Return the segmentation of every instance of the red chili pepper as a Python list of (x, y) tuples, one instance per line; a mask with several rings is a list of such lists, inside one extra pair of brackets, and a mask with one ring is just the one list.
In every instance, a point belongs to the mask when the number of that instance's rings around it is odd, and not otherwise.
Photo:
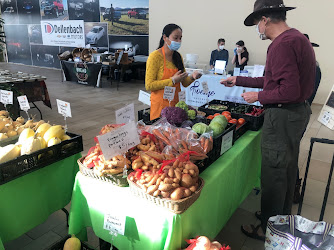
[(142, 169), (137, 169), (135, 170), (136, 172), (135, 178), (138, 180), (139, 180), (143, 171)]

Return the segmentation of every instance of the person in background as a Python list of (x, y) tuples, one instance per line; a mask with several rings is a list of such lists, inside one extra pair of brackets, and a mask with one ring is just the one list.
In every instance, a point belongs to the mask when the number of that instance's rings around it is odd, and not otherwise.
[(114, 9), (112, 4), (111, 3), (110, 11), (112, 26), (114, 23), (114, 17), (115, 9)]
[(249, 104), (259, 100), (265, 109), (264, 123), (262, 128), (261, 147), (262, 160), (261, 171), (261, 211), (256, 211), (255, 216), (262, 222), (258, 225), (243, 225), (241, 229), (243, 233), (250, 237), (264, 241), (268, 220), (271, 216), (291, 214), (298, 167), (298, 163), (300, 142), (310, 118), (311, 110), (307, 100), (312, 95), (314, 88), (316, 63), (314, 51), (311, 44), (307, 38), (297, 30), (288, 26), (286, 22), (286, 12), (296, 8), (285, 6), (282, 0), (256, 0), (253, 12), (245, 19), (244, 24), (248, 26), (256, 25), (257, 34), (261, 40), (271, 39), (271, 43), (267, 49), (266, 68), (265, 76), (256, 78), (232, 76), (220, 82), (226, 86), (241, 86), (259, 88), (264, 88), (259, 92), (246, 92), (241, 95)]
[[(151, 98), (150, 119), (152, 120), (160, 117), (162, 109), (169, 106), (175, 106), (178, 101), (178, 94), (181, 90), (180, 82), (185, 87), (189, 86), (194, 80), (200, 78), (201, 74), (197, 71), (193, 72), (193, 74), (189, 76), (185, 70), (182, 57), (177, 51), (180, 48), (182, 39), (182, 30), (177, 24), (169, 24), (164, 27), (158, 49), (151, 53), (148, 58), (146, 68), (146, 75), (145, 84), (146, 90), (151, 91)], [(174, 99), (170, 102), (167, 100), (163, 99), (164, 89), (166, 86), (175, 87), (176, 89)]]
[(244, 42), (241, 40), (236, 43), (236, 47), (234, 50), (234, 55), (232, 60), (232, 64), (236, 64), (235, 65), (236, 68), (240, 68), (240, 70), (243, 70), (245, 66), (246, 66), (249, 59), (249, 54), (246, 47), (245, 46)]
[[(321, 78), (321, 72), (320, 67), (318, 62), (316, 60), (316, 74), (315, 81), (314, 90), (312, 94), (308, 99), (309, 104), (311, 105), (316, 95), (318, 88), (320, 84)], [(297, 204), (300, 202), (301, 196), (300, 192), (301, 184), (302, 179), (299, 176), (299, 170), (298, 168), (297, 177), (295, 188), (294, 197), (293, 203)], [(319, 45), (315, 43), (311, 43), (312, 47), (320, 47)], [(309, 36), (306, 34), (304, 34), (307, 38), (309, 41)]]
[(225, 39), (221, 38), (219, 38), (217, 43), (218, 47), (217, 49), (212, 51), (211, 54), (210, 61), (210, 65), (211, 69), (213, 69), (215, 65), (216, 60), (221, 60), (226, 61), (226, 65), (227, 67), (229, 57), (229, 53), (225, 48), (224, 50), (225, 44)]

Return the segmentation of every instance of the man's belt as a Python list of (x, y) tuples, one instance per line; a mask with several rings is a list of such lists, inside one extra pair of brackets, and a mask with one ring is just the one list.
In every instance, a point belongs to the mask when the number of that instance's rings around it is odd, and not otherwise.
[(286, 109), (298, 107), (304, 105), (309, 102), (307, 102), (306, 99), (304, 102), (298, 103), (294, 103), (278, 104), (267, 104), (263, 105), (264, 109), (273, 108), (279, 108)]

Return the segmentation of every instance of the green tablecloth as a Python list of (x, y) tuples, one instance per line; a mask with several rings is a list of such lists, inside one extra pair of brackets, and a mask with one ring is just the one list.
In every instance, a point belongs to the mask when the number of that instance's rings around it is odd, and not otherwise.
[(173, 213), (163, 208), (156, 206), (130, 194), (129, 188), (122, 188), (84, 176), (80, 173), (77, 174), (71, 204), (69, 234), (75, 234), (84, 241), (86, 236), (86, 227), (92, 227), (96, 235), (106, 241), (111, 242), (111, 236), (107, 230), (103, 229), (104, 219), (104, 214), (114, 212), (126, 214), (125, 236), (119, 235), (114, 240), (114, 245), (120, 249), (179, 249), (186, 239), (199, 235), (205, 235), (213, 239), (220, 231), (234, 212), (255, 186), (259, 186), (261, 161), (260, 144), (261, 133), (249, 131), (237, 141), (234, 146), (200, 175), (206, 182), (198, 200), (186, 211), (179, 215)]
[(70, 202), (74, 183), (75, 176), (78, 171), (78, 165), (76, 161), (81, 157), (81, 153), (77, 154), (38, 170), (11, 181), (0, 186), (0, 250), (1, 248), (1, 241), (4, 243), (17, 238), (43, 222), (54, 212), (64, 207)]

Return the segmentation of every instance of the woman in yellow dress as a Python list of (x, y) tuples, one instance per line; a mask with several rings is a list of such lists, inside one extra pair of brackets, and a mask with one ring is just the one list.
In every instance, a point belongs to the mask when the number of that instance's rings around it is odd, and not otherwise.
[[(185, 87), (189, 86), (194, 80), (200, 78), (201, 74), (196, 71), (190, 76), (186, 73), (181, 55), (176, 51), (181, 47), (182, 34), (182, 30), (177, 24), (169, 24), (164, 27), (158, 49), (150, 54), (147, 61), (145, 86), (147, 91), (151, 91), (151, 100), (150, 119), (152, 120), (160, 117), (162, 109), (170, 105), (175, 106), (178, 101), (178, 94), (181, 90), (180, 83)], [(165, 86), (176, 87), (174, 99), (169, 104), (169, 101), (163, 99), (164, 90)]]

